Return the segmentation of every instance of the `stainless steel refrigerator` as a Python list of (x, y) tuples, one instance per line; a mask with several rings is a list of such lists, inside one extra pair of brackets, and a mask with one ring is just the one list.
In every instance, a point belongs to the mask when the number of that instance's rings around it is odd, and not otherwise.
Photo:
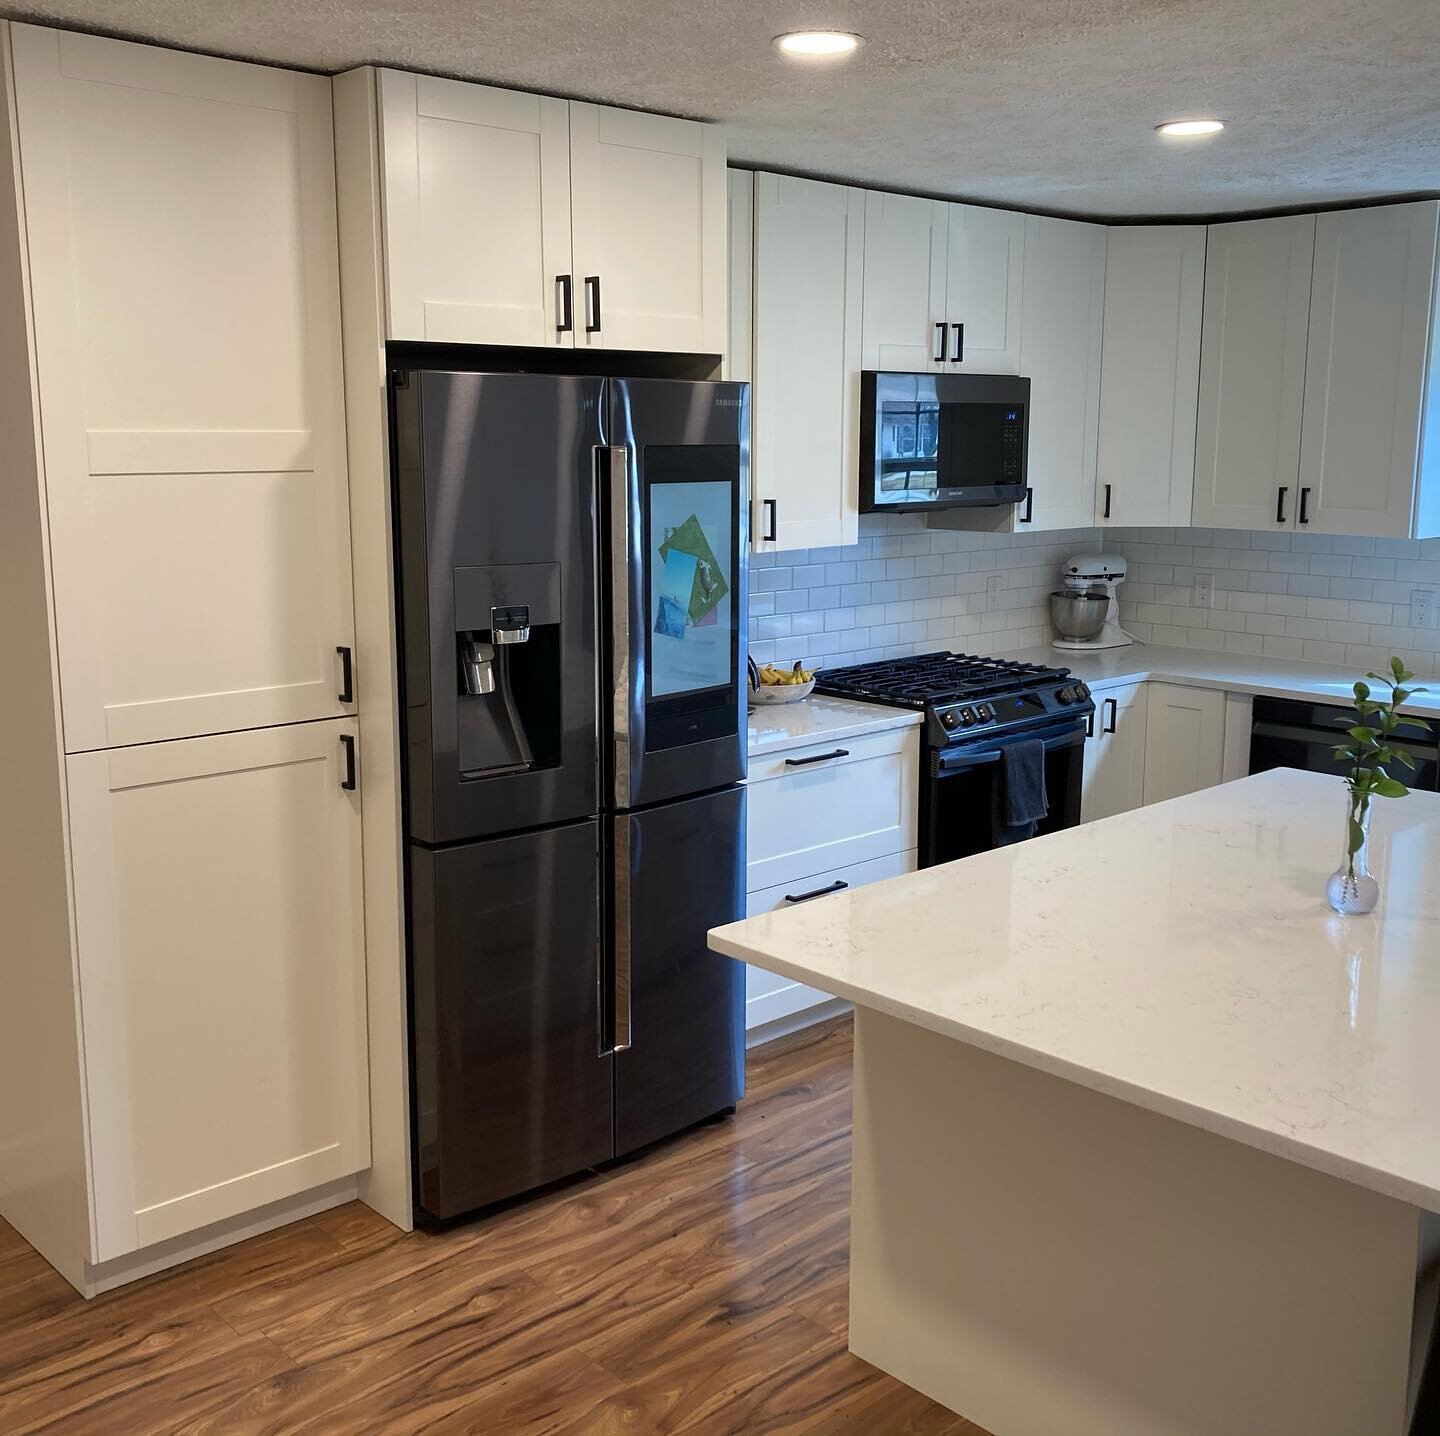
[(744, 384), (406, 370), (391, 376), (409, 875), (408, 908), (416, 1191), (420, 1215), (448, 1219), (607, 1161), (734, 1106), (743, 1091), (743, 967), (706, 949), (706, 930), (744, 915), (745, 592), (748, 390)]

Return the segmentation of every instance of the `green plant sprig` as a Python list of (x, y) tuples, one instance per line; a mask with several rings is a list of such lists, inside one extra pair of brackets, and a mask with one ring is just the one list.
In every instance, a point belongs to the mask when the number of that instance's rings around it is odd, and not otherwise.
[[(1406, 784), (1388, 770), (1392, 764), (1411, 771), (1415, 765), (1411, 755), (1391, 742), (1399, 728), (1429, 729), (1427, 720), (1398, 714), (1401, 706), (1425, 688), (1409, 685), (1415, 676), (1398, 657), (1391, 657), (1389, 675), (1368, 673), (1366, 677), (1389, 691), (1378, 701), (1368, 683), (1358, 680), (1354, 685), (1354, 708), (1361, 721), (1347, 730), (1349, 742), (1333, 746), (1335, 755), (1349, 765), (1347, 780), (1350, 797), (1348, 820), (1348, 877), (1354, 878), (1354, 861), (1365, 840), (1364, 821), (1372, 797), (1401, 798), (1410, 792)], [(1364, 721), (1378, 715), (1378, 723)]]

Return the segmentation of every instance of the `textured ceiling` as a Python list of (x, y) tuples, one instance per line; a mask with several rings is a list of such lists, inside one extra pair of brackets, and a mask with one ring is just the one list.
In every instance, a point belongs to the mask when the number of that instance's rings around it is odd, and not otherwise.
[[(1440, 190), (1440, 0), (833, 0), (768, 0), (727, 4), (634, 0), (32, 0), (17, 16), (331, 72), (373, 61), (722, 121), (733, 160), (1041, 209), (1096, 215), (1203, 214), (1337, 202), (1378, 195)], [(857, 59), (824, 67), (781, 60), (768, 43), (780, 31), (819, 25), (853, 29), (869, 38)], [(1185, 144), (1158, 140), (1152, 126), (1169, 118), (1214, 114), (1231, 125), (1219, 138)]]

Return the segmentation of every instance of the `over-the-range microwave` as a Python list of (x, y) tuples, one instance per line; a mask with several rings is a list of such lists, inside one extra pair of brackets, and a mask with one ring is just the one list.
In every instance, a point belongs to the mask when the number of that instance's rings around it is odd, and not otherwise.
[(861, 373), (860, 506), (862, 512), (925, 512), (957, 507), (1014, 504), (1027, 496), (1030, 379), (1006, 375), (906, 373), (866, 370)]

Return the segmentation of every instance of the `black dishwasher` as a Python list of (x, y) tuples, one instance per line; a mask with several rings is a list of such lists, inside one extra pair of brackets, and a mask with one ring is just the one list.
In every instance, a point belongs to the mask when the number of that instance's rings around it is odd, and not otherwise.
[[(1254, 701), (1249, 770), (1252, 774), (1283, 766), (1344, 776), (1349, 769), (1332, 751), (1334, 745), (1345, 740), (1347, 730), (1359, 721), (1351, 709), (1304, 701), (1257, 697)], [(1416, 764), (1413, 773), (1403, 769), (1396, 773), (1413, 789), (1440, 791), (1440, 742), (1433, 731), (1413, 726), (1400, 729), (1391, 745), (1410, 754)]]

